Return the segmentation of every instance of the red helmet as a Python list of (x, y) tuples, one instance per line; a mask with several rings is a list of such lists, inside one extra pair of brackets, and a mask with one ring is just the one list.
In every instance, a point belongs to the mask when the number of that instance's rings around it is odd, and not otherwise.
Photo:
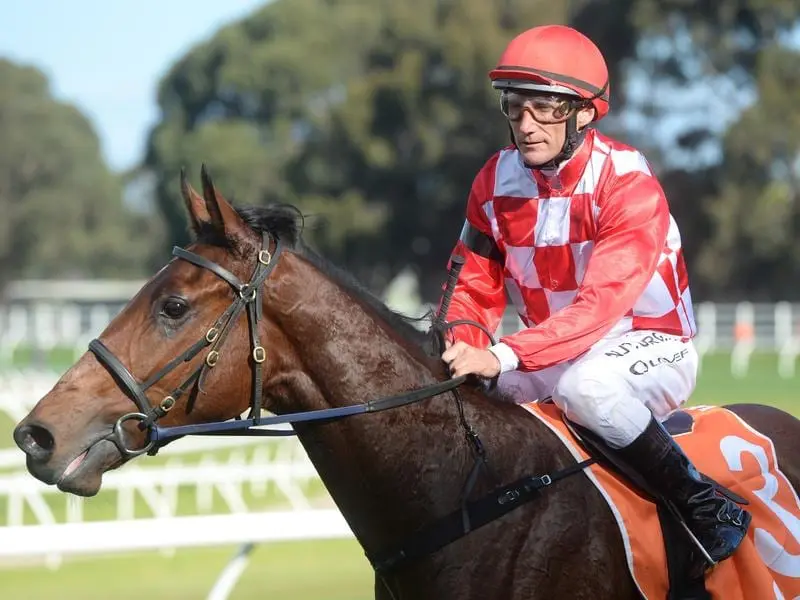
[(587, 37), (575, 29), (560, 25), (548, 25), (533, 28), (521, 33), (508, 44), (497, 65), (489, 74), (493, 87), (500, 89), (506, 88), (527, 89), (572, 95), (591, 101), (596, 111), (595, 120), (601, 120), (609, 111), (609, 79), (607, 65), (598, 47)]

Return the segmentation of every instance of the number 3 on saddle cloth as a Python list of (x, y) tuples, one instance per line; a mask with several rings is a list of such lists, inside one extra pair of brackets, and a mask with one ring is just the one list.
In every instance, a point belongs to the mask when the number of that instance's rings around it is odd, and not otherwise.
[(694, 407), (682, 409), (665, 425), (700, 472), (748, 502), (747, 509), (754, 517), (747, 536), (734, 555), (720, 563), (706, 575), (704, 582), (689, 582), (683, 575), (689, 553), (693, 551), (688, 536), (680, 530), (675, 518), (651, 500), (634, 491), (628, 479), (606, 466), (601, 448), (594, 445), (599, 440), (581, 429), (577, 438), (572, 424), (567, 424), (556, 406), (548, 401), (520, 405), (538, 418), (559, 437), (578, 461), (594, 456), (601, 460), (584, 471), (607, 502), (618, 524), (627, 555), (630, 572), (644, 598), (648, 600), (800, 600), (800, 504), (797, 494), (779, 468), (771, 440), (753, 429), (732, 412), (720, 407)]

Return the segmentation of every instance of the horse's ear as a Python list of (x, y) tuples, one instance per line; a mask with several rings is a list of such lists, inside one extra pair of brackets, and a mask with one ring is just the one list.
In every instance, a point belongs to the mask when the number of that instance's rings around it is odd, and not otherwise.
[(227, 237), (234, 239), (246, 237), (249, 228), (234, 208), (215, 187), (205, 164), (203, 164), (201, 170), (201, 178), (206, 208), (213, 226), (224, 232)]
[(181, 167), (180, 178), (181, 193), (190, 221), (191, 229), (195, 236), (199, 235), (202, 224), (210, 222), (211, 218), (207, 209), (205, 201), (192, 187), (188, 182), (186, 175), (185, 169)]

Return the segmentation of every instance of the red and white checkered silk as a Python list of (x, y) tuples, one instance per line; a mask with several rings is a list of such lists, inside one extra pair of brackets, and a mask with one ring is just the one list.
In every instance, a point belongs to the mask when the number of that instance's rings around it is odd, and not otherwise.
[[(696, 332), (687, 271), (682, 252), (680, 234), (661, 187), (642, 154), (591, 129), (576, 154), (551, 175), (524, 167), (518, 150), (508, 146), (489, 159), (474, 180), (468, 202), (465, 230), (491, 236), (503, 257), (499, 261), (469, 248), (469, 235), (463, 234), (454, 251), (466, 257), (447, 319), (474, 319), (495, 330), (506, 307), (506, 291), (527, 328), (501, 339), (519, 357), (521, 370), (537, 370), (576, 358), (606, 336), (615, 336), (631, 330), (651, 330), (691, 338)], [(474, 327), (456, 327), (455, 338), (483, 348), (489, 341)]]

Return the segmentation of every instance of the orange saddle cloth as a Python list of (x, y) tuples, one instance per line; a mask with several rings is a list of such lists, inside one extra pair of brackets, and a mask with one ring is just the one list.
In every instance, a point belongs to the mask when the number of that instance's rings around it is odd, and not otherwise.
[[(769, 439), (750, 427), (734, 413), (723, 408), (706, 406), (683, 409), (695, 419), (691, 431), (677, 435), (675, 439), (699, 470), (750, 502), (746, 508), (754, 517), (747, 537), (734, 555), (718, 565), (706, 576), (706, 588), (714, 600), (800, 600), (800, 504), (797, 494), (779, 468), (773, 445)], [(644, 598), (651, 600), (662, 600), (667, 597), (669, 584), (666, 554), (656, 504), (633, 492), (627, 483), (601, 465), (593, 464), (586, 473), (608, 503), (617, 521), (625, 547), (630, 571)], [(561, 411), (551, 403), (529, 403), (522, 406), (538, 418), (559, 437), (578, 461), (590, 458), (561, 418)]]

